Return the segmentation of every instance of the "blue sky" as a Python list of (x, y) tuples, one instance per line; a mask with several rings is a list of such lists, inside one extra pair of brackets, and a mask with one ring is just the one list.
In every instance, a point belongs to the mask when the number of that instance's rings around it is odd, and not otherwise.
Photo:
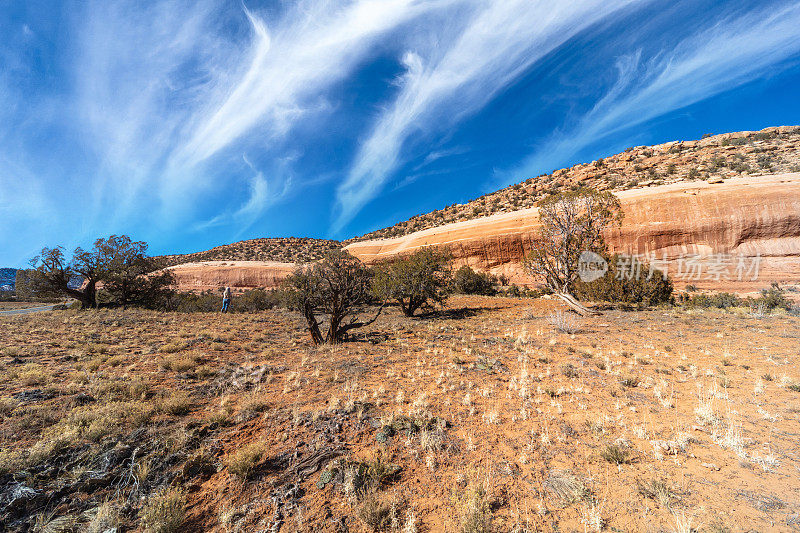
[(191, 252), (247, 238), (271, 236), (350, 237), (562, 167), (616, 153), (628, 146), (800, 122), (800, 3), (796, 1), (479, 0), (117, 1), (0, 0), (0, 266), (23, 266), (43, 245), (85, 246), (98, 237), (121, 232), (150, 243), (152, 253)]

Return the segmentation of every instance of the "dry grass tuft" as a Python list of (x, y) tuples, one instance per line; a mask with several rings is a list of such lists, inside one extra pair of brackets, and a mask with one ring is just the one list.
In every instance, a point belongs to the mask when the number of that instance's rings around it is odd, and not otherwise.
[(608, 444), (600, 452), (601, 457), (610, 463), (618, 465), (625, 464), (630, 461), (630, 452), (625, 448), (617, 444)]
[(238, 417), (240, 420), (245, 421), (253, 419), (259, 414), (267, 410), (268, 404), (265, 393), (259, 388), (257, 388), (248, 393), (241, 399)]
[(177, 340), (166, 344), (161, 346), (158, 351), (162, 353), (175, 353), (186, 349), (189, 347), (189, 343), (186, 341)]
[(544, 488), (563, 502), (569, 504), (584, 500), (590, 497), (591, 493), (581, 480), (568, 471), (564, 470), (553, 469), (548, 472), (548, 476), (544, 483)]
[(489, 533), (491, 530), (491, 501), (484, 484), (479, 482), (471, 485), (467, 487), (460, 499), (455, 500), (457, 504), (458, 530), (461, 533)]
[(187, 372), (196, 368), (201, 358), (198, 354), (176, 354), (162, 360), (161, 365), (164, 369), (170, 370), (176, 372)]
[(257, 466), (266, 455), (266, 445), (261, 442), (254, 442), (240, 448), (226, 457), (224, 463), (230, 473), (244, 480), (249, 479), (255, 471)]
[(644, 481), (642, 480), (637, 481), (637, 486), (639, 494), (656, 502), (662, 509), (670, 509), (672, 500), (677, 497), (666, 480), (655, 478)]
[(185, 518), (186, 493), (181, 489), (164, 489), (152, 495), (140, 512), (141, 525), (146, 533), (176, 533), (180, 531)]
[(195, 403), (189, 395), (184, 392), (180, 391), (162, 398), (159, 403), (159, 411), (176, 416), (182, 416), (191, 412), (195, 405)]
[(87, 526), (86, 533), (106, 533), (110, 531), (118, 531), (120, 523), (119, 510), (110, 502), (105, 502), (96, 508), (92, 517)]
[(358, 506), (357, 511), (358, 517), (370, 531), (379, 531), (388, 528), (392, 523), (397, 521), (396, 511), (397, 505), (394, 499), (389, 498), (376, 492), (369, 492), (363, 496)]

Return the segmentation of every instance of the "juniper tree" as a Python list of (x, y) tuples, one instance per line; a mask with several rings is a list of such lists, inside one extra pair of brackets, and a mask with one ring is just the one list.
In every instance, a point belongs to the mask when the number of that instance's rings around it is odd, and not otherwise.
[(371, 324), (378, 318), (384, 306), (380, 305), (375, 315), (369, 320), (362, 319), (362, 315), (366, 314), (373, 300), (371, 288), (372, 274), (359, 260), (344, 250), (337, 250), (328, 253), (323, 259), (311, 265), (300, 267), (285, 281), (284, 286), (288, 307), (301, 312), (307, 322), (312, 341), (316, 344), (337, 344), (343, 341), (351, 330)]
[(399, 304), (404, 315), (410, 317), (419, 309), (432, 307), (432, 304), (443, 304), (447, 297), (451, 283), (451, 272), (449, 266), (449, 255), (429, 247), (423, 247), (411, 254), (384, 265), (378, 267), (373, 284), (373, 290), (377, 297), (383, 300), (396, 300)]
[(603, 233), (611, 226), (620, 224), (623, 215), (619, 201), (612, 193), (606, 191), (602, 192), (588, 189), (579, 189), (551, 195), (541, 201), (538, 206), (541, 228), (532, 241), (532, 249), (525, 262), (525, 266), (528, 271), (546, 284), (548, 288), (575, 310), (585, 314), (589, 310), (577, 301), (572, 294), (572, 288), (579, 275), (579, 259), (582, 252), (587, 251), (602, 255), (606, 253), (607, 247)]

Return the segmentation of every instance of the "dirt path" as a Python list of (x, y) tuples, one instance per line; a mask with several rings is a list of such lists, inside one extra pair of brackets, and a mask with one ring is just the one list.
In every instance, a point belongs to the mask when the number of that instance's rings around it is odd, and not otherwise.
[(6, 310), (0, 311), (0, 316), (17, 315), (22, 314), (26, 314), (45, 311), (51, 311), (55, 308), (64, 305), (62, 304), (52, 304), (48, 305), (34, 307)]

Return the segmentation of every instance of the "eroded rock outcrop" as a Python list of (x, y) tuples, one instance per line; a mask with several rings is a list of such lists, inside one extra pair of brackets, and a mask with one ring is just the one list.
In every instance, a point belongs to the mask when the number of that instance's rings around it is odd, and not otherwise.
[(229, 286), (234, 289), (275, 288), (293, 271), (295, 264), (291, 263), (252, 261), (205, 261), (177, 265), (167, 268), (175, 275), (177, 290), (199, 292)]
[[(611, 249), (639, 255), (652, 254), (667, 267), (679, 286), (688, 283), (704, 287), (746, 292), (769, 285), (773, 281), (800, 281), (800, 173), (730, 179), (721, 183), (689, 182), (618, 192), (625, 216), (622, 226), (607, 235)], [(539, 225), (537, 208), (531, 208), (432, 228), (401, 237), (352, 243), (345, 248), (370, 265), (430, 245), (446, 247), (458, 265), (466, 264), (481, 270), (508, 276), (513, 283), (528, 284), (534, 282), (522, 270), (521, 261), (529, 251), (531, 239)], [(722, 261), (726, 268), (712, 266)], [(751, 279), (757, 270), (758, 280)], [(741, 275), (736, 269), (744, 267)]]

